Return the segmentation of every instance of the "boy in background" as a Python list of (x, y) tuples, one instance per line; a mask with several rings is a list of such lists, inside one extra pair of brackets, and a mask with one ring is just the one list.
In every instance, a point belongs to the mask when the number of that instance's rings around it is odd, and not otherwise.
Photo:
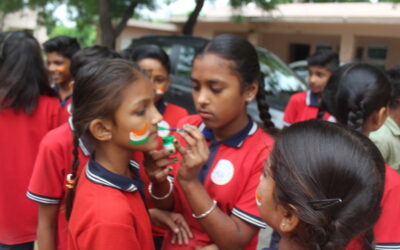
[[(317, 116), (320, 104), (320, 96), (322, 91), (328, 82), (333, 72), (338, 68), (339, 64), (338, 54), (331, 50), (320, 50), (315, 53), (308, 58), (307, 58), (309, 74), (308, 80), (309, 90), (304, 92), (300, 92), (292, 95), (285, 110), (283, 119), (286, 125), (290, 125), (294, 123), (317, 118)], [(328, 120), (330, 116), (327, 112), (326, 114), (321, 114), (321, 119)]]
[(44, 50), (47, 56), (47, 66), (50, 76), (53, 88), (55, 89), (59, 96), (61, 105), (63, 107), (70, 103), (72, 94), (73, 86), (73, 79), (70, 70), (72, 56), (78, 51), (80, 50), (80, 45), (77, 39), (72, 37), (66, 36), (58, 36), (47, 41), (43, 44)]

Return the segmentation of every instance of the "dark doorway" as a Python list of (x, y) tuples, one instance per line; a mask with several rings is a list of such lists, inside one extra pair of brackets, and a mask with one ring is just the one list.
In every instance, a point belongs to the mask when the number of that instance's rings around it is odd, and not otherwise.
[(290, 46), (289, 51), (290, 49), (290, 56), (289, 61), (292, 62), (301, 60), (305, 60), (309, 55), (310, 51), (310, 46), (309, 44), (305, 44), (291, 43)]

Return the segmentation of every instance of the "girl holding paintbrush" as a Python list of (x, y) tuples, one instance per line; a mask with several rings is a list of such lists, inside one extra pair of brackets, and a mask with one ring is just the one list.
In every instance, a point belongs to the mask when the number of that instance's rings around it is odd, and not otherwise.
[[(274, 130), (268, 111), (268, 106), (265, 100), (264, 88), (256, 51), (252, 45), (245, 39), (230, 35), (221, 35), (210, 41), (203, 50), (194, 58), (192, 75), (193, 97), (199, 115), (189, 116), (181, 120), (177, 127), (185, 131), (179, 133), (183, 139), (183, 144), (174, 142), (181, 157), (174, 180), (166, 177), (170, 172), (170, 166), (177, 159), (168, 159), (169, 151), (152, 151), (146, 165), (146, 170), (152, 182), (147, 190), (158, 207), (170, 209), (183, 214), (191, 229), (194, 237), (189, 242), (190, 249), (208, 247), (223, 249), (256, 249), (258, 229), (265, 225), (259, 215), (254, 196), (263, 165), (272, 148), (273, 139), (270, 135)], [(248, 116), (246, 107), (253, 99), (257, 100), (265, 131), (261, 128)], [(187, 246), (173, 245), (169, 239), (173, 235), (167, 234), (163, 249), (188, 249)]]

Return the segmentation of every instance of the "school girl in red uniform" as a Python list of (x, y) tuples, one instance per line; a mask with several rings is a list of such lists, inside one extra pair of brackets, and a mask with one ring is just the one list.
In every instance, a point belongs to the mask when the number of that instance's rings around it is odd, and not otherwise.
[[(73, 143), (72, 137), (73, 133), (72, 117), (70, 117), (68, 122), (48, 133), (41, 142), (33, 173), (29, 185), (27, 195), (30, 199), (39, 203), (38, 243), (39, 249), (56, 249), (63, 250), (67, 249), (66, 241), (67, 231), (67, 222), (65, 216), (65, 209), (66, 177), (71, 171)], [(116, 52), (105, 47), (96, 45), (79, 51), (72, 57), (71, 71), (73, 76), (77, 74), (78, 69), (91, 62), (95, 62), (109, 58), (115, 58), (120, 57)], [(80, 139), (78, 152), (79, 154), (79, 165), (77, 171), (78, 176), (89, 158), (91, 149), (84, 140)]]
[(346, 245), (354, 238), (372, 228), (378, 219), (381, 211), (380, 204), (384, 188), (385, 164), (379, 151), (367, 137), (337, 124), (316, 120), (297, 123), (284, 130), (276, 140), (273, 150), (269, 158), (256, 193), (256, 197), (260, 212), (264, 221), (280, 234), (281, 238), (278, 249), (314, 250), (319, 249), (345, 249)]
[[(180, 134), (185, 141), (186, 147), (176, 146), (182, 157), (175, 182), (161, 177), (169, 170), (159, 168), (172, 163), (173, 159), (165, 159), (166, 151), (156, 151), (151, 154), (157, 165), (147, 165), (146, 169), (153, 182), (148, 191), (157, 205), (164, 208), (171, 208), (183, 214), (190, 226), (194, 236), (189, 245), (192, 248), (213, 245), (223, 249), (256, 249), (257, 233), (264, 225), (259, 215), (254, 197), (255, 192), (264, 163), (271, 150), (273, 142), (273, 138), (251, 119), (247, 113), (246, 105), (256, 97), (264, 125), (268, 129), (273, 129), (265, 99), (263, 81), (259, 81), (260, 71), (257, 54), (254, 48), (247, 40), (231, 35), (221, 35), (210, 41), (204, 49), (193, 61), (192, 81), (194, 102), (199, 115), (190, 116), (182, 119), (177, 126), (186, 132)], [(168, 234), (164, 243), (164, 249), (187, 249), (186, 246), (171, 245)]]
[[(157, 133), (157, 124), (162, 118), (154, 105), (154, 93), (149, 82), (133, 63), (118, 59), (111, 59), (86, 65), (79, 71), (75, 79), (75, 87), (73, 96), (74, 155), (71, 175), (67, 175), (69, 190), (67, 196), (66, 213), (69, 218), (68, 233), (68, 249), (154, 249), (151, 231), (150, 219), (143, 198), (142, 184), (137, 168), (128, 167), (133, 151), (149, 151), (154, 149), (158, 146)], [(92, 143), (94, 150), (88, 163), (81, 175), (77, 185), (76, 172), (78, 163), (77, 148), (79, 143), (78, 138), (87, 138)]]
[[(364, 64), (348, 64), (341, 67), (338, 72), (333, 75), (322, 94), (322, 101), (323, 105), (336, 119), (339, 123), (343, 124), (368, 136), (370, 132), (377, 130), (384, 122), (387, 116), (387, 107), (390, 99), (391, 87), (388, 80), (382, 71), (370, 65)], [(381, 203), (382, 211), (378, 221), (371, 232), (368, 232), (361, 236), (359, 240), (351, 242), (347, 249), (371, 249), (367, 246), (363, 246), (363, 242), (367, 242), (371, 243), (374, 235), (376, 243), (376, 249), (383, 249), (390, 248), (395, 249), (400, 247), (400, 176), (390, 166), (386, 165), (384, 194)], [(361, 240), (366, 237), (366, 241)]]
[[(161, 47), (151, 44), (147, 45), (141, 45), (136, 47), (131, 51), (127, 51), (125, 54), (128, 59), (137, 63), (148, 75), (154, 85), (155, 93), (155, 104), (159, 112), (163, 115), (163, 119), (159, 125), (165, 128), (175, 128), (180, 119), (188, 115), (188, 112), (184, 108), (170, 103), (166, 103), (163, 97), (167, 91), (170, 83), (170, 61), (168, 56)], [(160, 135), (165, 136), (168, 134), (168, 130), (160, 131)]]
[(0, 32), (0, 94), (0, 128), (2, 132), (0, 139), (0, 157), (1, 161), (0, 176), (0, 249), (33, 249), (33, 242), (36, 238), (37, 216), (37, 204), (27, 199), (25, 194), (32, 172), (40, 141), (46, 133), (62, 124), (65, 120), (55, 92), (50, 87), (39, 44), (28, 32), (20, 31), (16, 32)]
[(329, 114), (325, 112), (318, 114), (320, 103), (321, 93), (326, 85), (334, 70), (336, 70), (339, 65), (338, 53), (330, 50), (322, 50), (316, 52), (307, 59), (309, 73), (308, 82), (310, 90), (294, 94), (290, 99), (284, 113), (284, 122), (288, 125), (301, 121), (317, 118), (327, 120), (331, 118)]

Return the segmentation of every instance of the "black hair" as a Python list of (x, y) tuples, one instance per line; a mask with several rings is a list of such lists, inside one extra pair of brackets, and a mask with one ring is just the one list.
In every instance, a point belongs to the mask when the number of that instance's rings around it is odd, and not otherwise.
[(69, 59), (72, 59), (73, 55), (80, 49), (80, 45), (77, 39), (73, 37), (67, 36), (58, 36), (51, 39), (50, 39), (43, 44), (44, 50), (46, 53), (50, 53), (55, 52)]
[(389, 69), (386, 73), (391, 84), (392, 88), (391, 96), (389, 104), (390, 106), (390, 108), (395, 109), (399, 107), (400, 105), (400, 66), (396, 66), (396, 67)]
[(35, 109), (40, 95), (56, 96), (56, 93), (51, 89), (42, 57), (40, 46), (36, 39), (29, 33), (25, 31), (10, 31), (6, 32), (0, 32), (0, 109), (12, 108), (17, 112), (21, 110), (28, 114), (32, 113)]
[(332, 72), (336, 70), (339, 66), (339, 59), (338, 55), (335, 51), (331, 50), (323, 49), (325, 50), (319, 50), (309, 57), (307, 59), (308, 66), (318, 66), (327, 68)]
[(340, 67), (331, 77), (322, 93), (322, 100), (321, 109), (326, 110), (336, 118), (338, 122), (346, 125), (355, 130), (362, 131), (363, 125), (367, 119), (374, 111), (378, 111), (379, 109), (388, 105), (390, 97), (391, 87), (388, 79), (383, 71), (371, 65), (365, 64), (350, 63)]
[(117, 52), (105, 46), (97, 45), (93, 45), (95, 46), (88, 47), (83, 49), (76, 52), (72, 58), (70, 70), (73, 77), (74, 79), (79, 69), (83, 67), (83, 66), (92, 62), (98, 62), (102, 60), (107, 59), (121, 58), (120, 54)]
[(269, 112), (269, 106), (266, 100), (266, 94), (263, 77), (260, 71), (260, 66), (257, 53), (253, 45), (246, 39), (236, 36), (228, 34), (224, 34), (216, 37), (209, 42), (199, 53), (196, 57), (209, 53), (216, 54), (222, 58), (233, 62), (232, 70), (240, 76), (241, 91), (243, 91), (254, 83), (258, 83), (259, 85), (258, 91), (256, 97), (257, 102), (260, 113), (260, 117), (263, 122), (264, 128), (271, 134), (275, 134), (277, 131), (271, 119), (271, 116)]
[[(310, 120), (297, 123), (283, 130), (276, 141), (270, 157), (270, 166), (269, 170), (271, 177), (275, 182), (274, 199), (287, 210), (296, 215), (301, 221), (291, 236), (306, 249), (315, 250), (332, 250), (345, 249), (349, 242), (360, 235), (369, 235), (381, 212), (380, 203), (383, 195), (385, 175), (385, 163), (378, 149), (367, 137), (356, 131), (351, 130), (341, 125), (319, 120)], [(365, 237), (365, 249), (374, 249), (373, 234), (371, 238)]]
[(125, 51), (123, 55), (125, 59), (127, 59), (138, 63), (139, 61), (143, 59), (150, 58), (157, 60), (161, 63), (168, 73), (169, 75), (171, 70), (169, 57), (161, 47), (157, 45), (151, 44), (147, 44), (145, 45), (141, 45), (137, 46)]
[[(134, 84), (140, 77), (144, 77), (140, 72), (138, 66), (132, 62), (121, 59), (107, 59), (97, 62), (93, 62), (86, 65), (78, 71), (75, 80), (72, 102), (73, 109), (72, 113), (74, 130), (73, 135), (73, 143), (74, 147), (73, 152), (72, 175), (72, 179), (77, 179), (77, 168), (79, 164), (78, 154), (79, 138), (85, 137), (90, 143), (94, 140), (90, 133), (88, 128), (91, 121), (98, 118), (114, 120), (114, 114), (120, 105), (122, 100), (121, 95), (124, 89), (131, 84)], [(72, 209), (74, 194), (74, 189), (72, 188), (67, 191), (66, 206), (66, 216), (68, 220)]]

